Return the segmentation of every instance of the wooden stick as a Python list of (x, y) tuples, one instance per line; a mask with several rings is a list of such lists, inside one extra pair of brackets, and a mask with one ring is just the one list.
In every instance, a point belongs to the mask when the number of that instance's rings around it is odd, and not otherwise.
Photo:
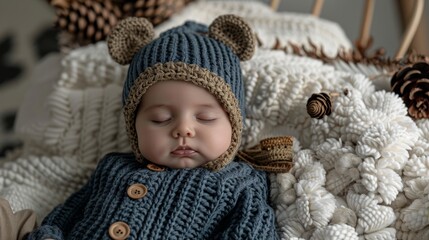
[[(429, 56), (429, 28), (427, 14), (428, 13), (424, 12), (422, 18), (411, 43), (408, 50), (413, 50), (417, 53), (423, 55)], [(397, 0), (398, 4), (401, 14), (402, 32), (404, 32), (407, 25), (413, 13), (413, 3), (408, 0)], [(425, 11), (427, 8), (425, 4)]]
[(357, 41), (357, 44), (358, 48), (362, 48), (365, 49), (369, 47), (369, 44), (371, 39), (370, 32), (371, 28), (374, 9), (374, 0), (366, 0), (365, 3), (365, 9), (360, 31), (360, 35)]
[(414, 5), (414, 9), (411, 20), (408, 24), (399, 49), (398, 50), (395, 56), (396, 59), (400, 59), (404, 56), (410, 45), (412, 40), (414, 37), (419, 24), (421, 20), (423, 15), (424, 5), (424, 0), (415, 0)]
[(318, 17), (319, 17), (322, 10), (324, 4), (324, 0), (315, 0), (312, 11), (312, 15)]
[(272, 10), (277, 11), (278, 9), (278, 5), (279, 7), (280, 0), (271, 0), (271, 6)]

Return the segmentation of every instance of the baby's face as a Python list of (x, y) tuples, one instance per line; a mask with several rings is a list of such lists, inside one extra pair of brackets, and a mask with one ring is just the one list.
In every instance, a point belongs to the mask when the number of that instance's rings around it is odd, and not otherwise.
[(144, 157), (154, 163), (172, 168), (194, 168), (202, 165), (217, 158), (227, 150), (231, 144), (232, 128), (227, 114), (223, 109), (214, 96), (204, 89), (189, 83), (181, 81), (165, 81), (157, 83), (148, 89), (146, 93), (143, 97), (136, 118), (136, 128), (138, 139), (139, 150)]

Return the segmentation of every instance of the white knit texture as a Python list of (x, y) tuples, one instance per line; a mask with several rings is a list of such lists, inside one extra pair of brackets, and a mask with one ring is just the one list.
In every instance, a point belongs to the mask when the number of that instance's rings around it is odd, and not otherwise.
[(340, 26), (334, 22), (308, 14), (303, 13), (281, 12), (274, 11), (266, 4), (256, 1), (249, 1), (245, 3), (238, 1), (196, 1), (191, 3), (184, 9), (165, 22), (161, 24), (155, 29), (158, 34), (173, 27), (180, 25), (189, 20), (210, 24), (217, 16), (224, 14), (234, 14), (243, 17), (245, 21), (249, 23), (261, 42), (263, 48), (271, 48), (275, 46), (277, 38), (281, 46), (285, 46), (289, 43), (291, 43), (311, 49), (311, 42), (317, 47), (324, 50), (327, 56), (333, 57), (337, 55), (341, 49), (351, 49), (351, 43)]
[(96, 165), (83, 163), (75, 157), (55, 156), (37, 156), (30, 155), (15, 159), (2, 165), (0, 169), (0, 192), (2, 197), (8, 200), (14, 212), (24, 209), (31, 209), (35, 211), (38, 216), (39, 222), (55, 206), (62, 202), (71, 194), (81, 187), (87, 180), (94, 169)]
[(0, 169), (0, 195), (9, 201), (14, 211), (28, 208), (36, 210), (40, 220), (56, 205), (63, 201), (83, 184), (94, 169), (97, 163), (105, 154), (115, 151), (130, 151), (123, 118), (121, 101), (122, 83), (128, 67), (119, 65), (110, 58), (105, 42), (75, 50), (62, 59), (62, 72), (55, 84), (51, 93), (46, 99), (45, 105), (49, 111), (49, 122), (29, 122), (29, 126), (18, 130), (24, 141), (24, 148), (19, 159), (9, 159)]
[[(366, 76), (352, 72), (345, 76), (333, 69), (332, 73), (342, 77), (336, 78), (335, 86), (327, 86), (322, 89), (328, 92), (337, 89), (341, 96), (334, 100), (332, 114), (321, 119), (310, 119), (306, 129), (296, 129), (302, 133), (297, 139), (307, 140), (303, 136), (310, 136), (311, 140), (295, 153), (294, 166), (291, 173), (272, 175), (272, 198), (275, 208), (282, 239), (302, 238), (307, 239), (352, 239), (356, 237), (364, 239), (418, 239), (429, 234), (429, 170), (429, 144), (428, 140), (429, 120), (420, 120), (415, 122), (407, 116), (406, 108), (400, 98), (392, 93), (381, 90), (376, 91), (374, 85)], [(284, 92), (279, 94), (288, 99), (293, 97)], [(293, 111), (287, 116), (292, 119), (297, 119)], [(347, 224), (353, 229), (341, 227), (337, 224)], [(305, 109), (304, 102), (296, 103)], [(310, 178), (313, 187), (307, 186)], [(270, 111), (269, 107), (264, 106), (264, 111)], [(324, 82), (317, 79), (317, 84)], [(347, 94), (340, 89), (347, 89)]]

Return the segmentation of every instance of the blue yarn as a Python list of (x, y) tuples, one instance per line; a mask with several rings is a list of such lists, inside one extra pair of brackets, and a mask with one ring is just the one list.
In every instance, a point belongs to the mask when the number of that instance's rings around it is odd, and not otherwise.
[(231, 89), (238, 101), (243, 119), (245, 116), (245, 103), (244, 88), (240, 64), (240, 60), (227, 45), (207, 36), (208, 29), (205, 25), (190, 21), (183, 25), (169, 30), (161, 34), (160, 37), (154, 40), (145, 46), (136, 53), (130, 65), (127, 77), (124, 86), (122, 101), (125, 106), (130, 90), (138, 76), (146, 69), (158, 63), (176, 62), (180, 62), (188, 64), (195, 64), (217, 75), (230, 85)]
[[(108, 229), (114, 222), (121, 221), (126, 223), (131, 228), (129, 239), (260, 239), (266, 240), (278, 238), (275, 226), (274, 212), (268, 204), (268, 186), (266, 173), (255, 169), (242, 162), (232, 162), (217, 173), (203, 168), (187, 169), (168, 169), (163, 172), (155, 172), (145, 168), (142, 164), (137, 162), (132, 154), (124, 154), (114, 153), (106, 156), (100, 163), (88, 183), (79, 191), (75, 193), (63, 204), (55, 208), (44, 220), (41, 227), (30, 234), (28, 240), (37, 240), (49, 237), (56, 239), (108, 239)], [(127, 188), (134, 183), (140, 183), (147, 186), (148, 192), (142, 199), (130, 199), (127, 194)]]

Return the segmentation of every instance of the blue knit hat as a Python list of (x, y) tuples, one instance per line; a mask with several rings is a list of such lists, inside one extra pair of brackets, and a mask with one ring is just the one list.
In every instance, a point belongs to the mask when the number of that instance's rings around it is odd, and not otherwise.
[(206, 164), (207, 168), (217, 170), (229, 163), (233, 158), (240, 144), (242, 128), (245, 111), (245, 100), (244, 89), (240, 65), (240, 60), (250, 59), (253, 55), (255, 46), (254, 37), (250, 28), (241, 18), (233, 15), (224, 15), (214, 20), (210, 26), (188, 21), (183, 25), (171, 29), (161, 34), (157, 39), (153, 40), (153, 29), (151, 25), (146, 19), (138, 18), (131, 18), (121, 21), (113, 31), (108, 40), (109, 51), (114, 60), (122, 64), (130, 63), (128, 73), (124, 85), (122, 100), (124, 105), (124, 111), (128, 135), (134, 152), (139, 160), (146, 161), (139, 151), (135, 126), (136, 110), (148, 88), (157, 82), (170, 80), (190, 82), (209, 91), (213, 94), (228, 114), (232, 127), (232, 139), (230, 148), (217, 159)]

